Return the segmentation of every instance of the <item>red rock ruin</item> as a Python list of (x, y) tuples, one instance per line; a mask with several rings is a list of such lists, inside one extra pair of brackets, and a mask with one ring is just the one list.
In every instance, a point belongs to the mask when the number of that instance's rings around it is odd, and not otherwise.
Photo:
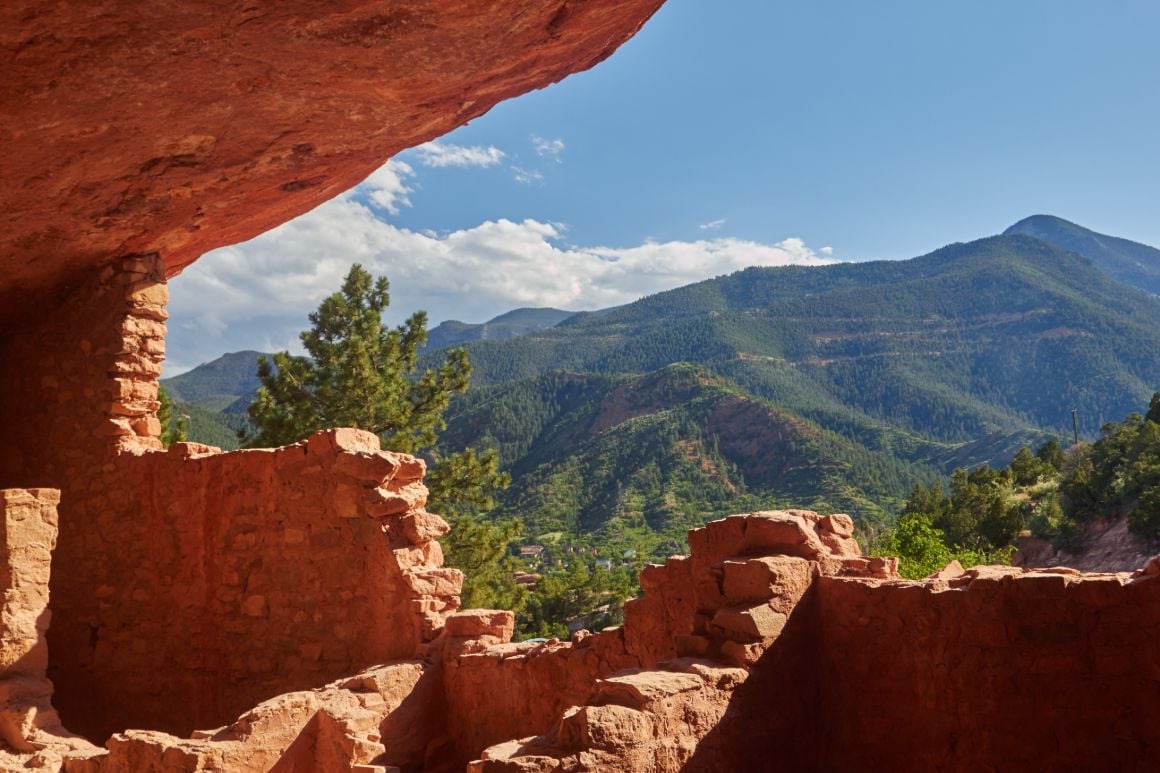
[(166, 280), (206, 250), (255, 235), (351, 187), (394, 153), (459, 126), (501, 100), (596, 64), (636, 31), (662, 0), (512, 0), (501, 5), (452, 0), (330, 0), (53, 3), (29, 0), (0, 7), (0, 44), (9, 58), (0, 75), (0, 499), (4, 540), (0, 545), (0, 768), (82, 771), (693, 770), (968, 769), (1145, 770), (1160, 740), (1156, 569), (1110, 575), (986, 568), (915, 583), (898, 580), (892, 560), (859, 557), (849, 518), (796, 511), (735, 516), (690, 532), (690, 554), (644, 570), (641, 598), (628, 603), (624, 628), (575, 635), (571, 642), (511, 644), (512, 616), (498, 610), (458, 610), (461, 573), (441, 566), (442, 519), (426, 511), (422, 461), (381, 449), (368, 433), (335, 428), (278, 450), (225, 453), (189, 442), (161, 449), (155, 388), (164, 354)]

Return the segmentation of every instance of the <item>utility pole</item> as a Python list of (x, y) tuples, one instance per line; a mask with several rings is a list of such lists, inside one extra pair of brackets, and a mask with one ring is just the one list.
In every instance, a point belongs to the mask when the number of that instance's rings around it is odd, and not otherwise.
[(1079, 442), (1078, 433), (1078, 413), (1076, 409), (1073, 409), (1072, 414), (1073, 422), (1074, 442), (1077, 446)]

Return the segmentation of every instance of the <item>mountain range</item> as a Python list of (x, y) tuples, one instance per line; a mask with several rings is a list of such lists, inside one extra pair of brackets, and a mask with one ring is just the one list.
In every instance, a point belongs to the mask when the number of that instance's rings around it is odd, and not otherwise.
[[(655, 295), (598, 314), (522, 309), (479, 326), (464, 326), (430, 338), (424, 360), (437, 363), (444, 340), (469, 349), (475, 387), (452, 404), (442, 442), (446, 447), (495, 446), (514, 480), (498, 511), (524, 519), (529, 536), (583, 535), (601, 544), (661, 551), (685, 529), (709, 517), (761, 507), (794, 505), (851, 512), (866, 526), (890, 520), (915, 483), (936, 479), (957, 466), (1006, 463), (1020, 445), (1069, 434), (1075, 409), (1085, 435), (1094, 435), (1102, 423), (1140, 408), (1160, 383), (1160, 302), (1147, 282), (1160, 272), (1160, 251), (1091, 232), (1061, 220), (1039, 216), (1019, 222), (1002, 235), (950, 246), (911, 260), (836, 264), (822, 267), (753, 268)], [(235, 427), (253, 388), (253, 352), (234, 354), (163, 383), (175, 399)], [(1139, 270), (1124, 273), (1133, 255)]]
[(478, 340), (502, 340), (520, 337), (535, 331), (555, 326), (577, 313), (553, 308), (522, 308), (509, 311), (483, 323), (466, 323), (454, 320), (444, 321), (429, 331), (426, 349), (435, 350)]

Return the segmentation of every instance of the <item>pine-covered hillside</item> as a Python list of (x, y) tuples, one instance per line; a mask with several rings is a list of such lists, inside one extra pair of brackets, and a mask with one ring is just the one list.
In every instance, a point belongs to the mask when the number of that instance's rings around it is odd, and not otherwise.
[(481, 446), (497, 448), (514, 481), (496, 514), (520, 517), (530, 537), (556, 533), (590, 536), (594, 544), (633, 547), (679, 540), (687, 529), (711, 517), (747, 510), (794, 506), (859, 512), (866, 520), (884, 521), (916, 484), (942, 474), (936, 465), (877, 453), (748, 393), (704, 367), (676, 363), (644, 376), (553, 374), (475, 390), (453, 407), (442, 442), (446, 447)]
[[(668, 544), (704, 518), (760, 507), (798, 506), (847, 511), (869, 526), (892, 519), (916, 482), (929, 482), (959, 467), (1007, 465), (1019, 447), (1070, 434), (1072, 410), (1078, 410), (1082, 435), (1093, 437), (1104, 422), (1131, 411), (1160, 387), (1160, 298), (1110, 279), (1090, 258), (1022, 233), (949, 246), (914, 260), (839, 264), (822, 267), (751, 268), (592, 314), (523, 309), (496, 319), (530, 324), (516, 337), (466, 341), (474, 371), (472, 391), (453, 402), (441, 447), (496, 447), (513, 479), (498, 512), (523, 519), (529, 540), (562, 535), (633, 548)], [(229, 356), (250, 361), (249, 382), (239, 378), (245, 364), (234, 361), (164, 382), (179, 402), (233, 399), (221, 421), (227, 430), (241, 420), (256, 352)]]
[(864, 434), (880, 423), (947, 442), (970, 442), (994, 433), (1036, 429), (1063, 432), (1070, 428), (1071, 410), (1078, 409), (1086, 432), (1093, 434), (1106, 419), (1124, 414), (1149, 395), (1160, 376), (1160, 300), (1109, 279), (1083, 257), (1030, 237), (1014, 235), (952, 245), (915, 260), (843, 264), (821, 267), (753, 268), (637, 301), (602, 316), (585, 315), (514, 341), (468, 343), (477, 383), (491, 384), (531, 377), (554, 369), (602, 373), (645, 373), (680, 361), (704, 364), (758, 396), (846, 435)]
[(1020, 221), (1007, 229), (1006, 234), (1021, 234), (1031, 236), (1065, 249), (1079, 253), (1092, 260), (1096, 267), (1114, 279), (1154, 294), (1160, 294), (1160, 250), (1140, 243), (1096, 232), (1060, 218), (1047, 215), (1036, 215)]

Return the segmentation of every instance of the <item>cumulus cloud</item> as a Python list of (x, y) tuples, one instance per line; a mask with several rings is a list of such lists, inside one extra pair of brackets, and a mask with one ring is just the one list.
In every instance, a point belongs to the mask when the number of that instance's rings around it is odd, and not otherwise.
[(384, 221), (375, 207), (390, 210), (406, 200), (408, 173), (397, 166), (387, 173), (381, 170), (357, 190), (253, 240), (207, 254), (171, 283), (170, 374), (233, 350), (294, 348), (297, 332), (307, 326), (306, 315), (339, 286), (351, 264), (357, 261), (374, 273), (388, 275), (392, 288), (388, 322), (399, 323), (414, 310), (427, 309), (432, 324), (447, 318), (478, 322), (519, 306), (549, 306), (576, 310), (601, 308), (626, 303), (645, 295), (754, 265), (816, 265), (833, 261), (794, 237), (771, 245), (729, 237), (684, 241), (650, 241), (626, 247), (579, 246), (566, 243), (562, 224), (501, 219), (442, 234), (412, 231)]
[(411, 206), (409, 195), (413, 190), (407, 182), (408, 178), (414, 177), (415, 173), (411, 165), (393, 158), (373, 173), (359, 186), (343, 195), (339, 200), (347, 200), (358, 194), (365, 196), (373, 205), (395, 215), (399, 213), (400, 206)]
[(726, 223), (726, 219), (717, 219), (697, 226), (701, 230), (716, 230), (722, 227)]
[(554, 158), (559, 161), (559, 157), (565, 149), (565, 143), (561, 138), (547, 139), (534, 135), (530, 138), (535, 151), (538, 155), (548, 157)]
[(424, 166), (440, 168), (451, 167), (492, 167), (497, 165), (505, 158), (505, 152), (493, 146), (466, 146), (432, 141), (418, 146), (411, 151)]

